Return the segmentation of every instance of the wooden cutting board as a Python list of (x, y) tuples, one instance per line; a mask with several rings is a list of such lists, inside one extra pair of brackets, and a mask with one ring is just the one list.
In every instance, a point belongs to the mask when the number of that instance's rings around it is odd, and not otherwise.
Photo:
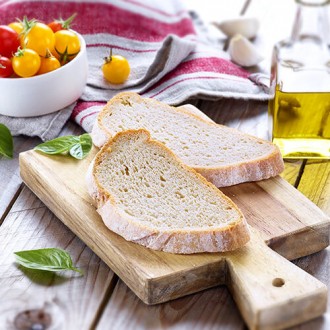
[(241, 209), (251, 227), (251, 241), (242, 248), (230, 253), (205, 253), (193, 255), (177, 255), (151, 250), (125, 240), (108, 229), (99, 217), (87, 192), (85, 184), (85, 175), (88, 167), (97, 150), (93, 149), (90, 155), (81, 162), (67, 157), (42, 155), (34, 151), (28, 151), (20, 154), (20, 166), (22, 179), (27, 185), (61, 221), (86, 243), (133, 291), (143, 301), (148, 304), (157, 304), (221, 284), (228, 285), (246, 322), (251, 329), (274, 329), (288, 327), (321, 315), (326, 310), (327, 290), (326, 286), (287, 260), (309, 255), (328, 246), (330, 222), (327, 216), (309, 200), (284, 180), (278, 177), (256, 183), (246, 183), (222, 189)]

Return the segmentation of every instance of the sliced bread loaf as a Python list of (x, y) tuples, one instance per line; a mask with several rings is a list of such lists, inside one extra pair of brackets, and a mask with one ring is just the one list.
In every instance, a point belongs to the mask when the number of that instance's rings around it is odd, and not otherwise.
[(96, 156), (89, 169), (87, 180), (89, 192), (96, 202), (97, 210), (107, 227), (128, 240), (153, 249), (174, 253), (187, 254), (203, 252), (217, 252), (233, 250), (245, 244), (249, 239), (249, 233), (247, 224), (241, 212), (233, 202), (198, 173), (184, 164), (174, 153), (161, 143), (151, 139), (148, 130), (128, 130), (118, 134), (107, 142)]
[(111, 99), (100, 113), (93, 128), (92, 135), (93, 141), (96, 146), (101, 147), (106, 141), (117, 133), (124, 130), (144, 128), (148, 130), (153, 138), (163, 143), (175, 153), (184, 163), (193, 168), (218, 187), (228, 186), (249, 181), (257, 181), (278, 175), (284, 168), (283, 161), (279, 149), (272, 143), (243, 133), (235, 129), (220, 125), (201, 117), (182, 107), (178, 108), (172, 107), (152, 99), (142, 98), (137, 93), (124, 92)]

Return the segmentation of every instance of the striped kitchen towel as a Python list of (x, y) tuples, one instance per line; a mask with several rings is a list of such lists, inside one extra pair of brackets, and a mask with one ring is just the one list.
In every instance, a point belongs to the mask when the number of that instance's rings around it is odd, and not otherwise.
[[(77, 0), (65, 1), (49, 0), (45, 1), (37, 0), (0, 0), (0, 23), (6, 24), (24, 16), (46, 21), (61, 17), (66, 18), (77, 12), (72, 28), (82, 34), (86, 40), (89, 66), (89, 74), (86, 89), (72, 112), (71, 118), (89, 132), (99, 111), (108, 100), (120, 91), (131, 91), (175, 105), (180, 104), (191, 98), (202, 98), (212, 100), (227, 97), (264, 100), (268, 98), (268, 93), (250, 77), (249, 73), (231, 62), (228, 55), (208, 32), (205, 26), (191, 16), (180, 0), (101, 0), (91, 1)], [(122, 85), (112, 85), (103, 79), (101, 68), (103, 58), (109, 54), (110, 47), (114, 54), (119, 54), (127, 58), (131, 67), (130, 78)]]

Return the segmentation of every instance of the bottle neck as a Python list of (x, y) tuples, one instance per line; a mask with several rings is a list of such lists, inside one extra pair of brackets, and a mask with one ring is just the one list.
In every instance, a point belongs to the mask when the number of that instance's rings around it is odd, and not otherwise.
[(297, 5), (297, 9), (296, 16), (292, 31), (291, 40), (295, 42), (298, 41), (312, 41), (316, 43), (322, 43), (330, 45), (330, 36), (329, 19), (327, 11), (330, 0), (296, 0)]

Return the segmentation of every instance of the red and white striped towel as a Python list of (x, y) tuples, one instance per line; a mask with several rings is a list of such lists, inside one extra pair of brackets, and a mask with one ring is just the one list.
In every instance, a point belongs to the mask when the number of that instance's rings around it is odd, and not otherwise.
[[(211, 42), (205, 33), (195, 22), (179, 0), (110, 0), (84, 1), (80, 0), (64, 1), (13, 0), (0, 2), (0, 23), (5, 24), (25, 16), (46, 21), (61, 17), (66, 18), (77, 12), (73, 28), (84, 36), (87, 46), (89, 66), (89, 74), (86, 89), (74, 109), (71, 118), (86, 130), (90, 131), (97, 114), (105, 103), (121, 90), (139, 92), (142, 96), (154, 98), (175, 105), (194, 97), (214, 100), (223, 97), (266, 100), (268, 96), (264, 89), (250, 79), (250, 73), (233, 64), (219, 46)], [(127, 57), (131, 66), (131, 75), (124, 85), (111, 85), (103, 79), (100, 68), (111, 47), (114, 53)]]

